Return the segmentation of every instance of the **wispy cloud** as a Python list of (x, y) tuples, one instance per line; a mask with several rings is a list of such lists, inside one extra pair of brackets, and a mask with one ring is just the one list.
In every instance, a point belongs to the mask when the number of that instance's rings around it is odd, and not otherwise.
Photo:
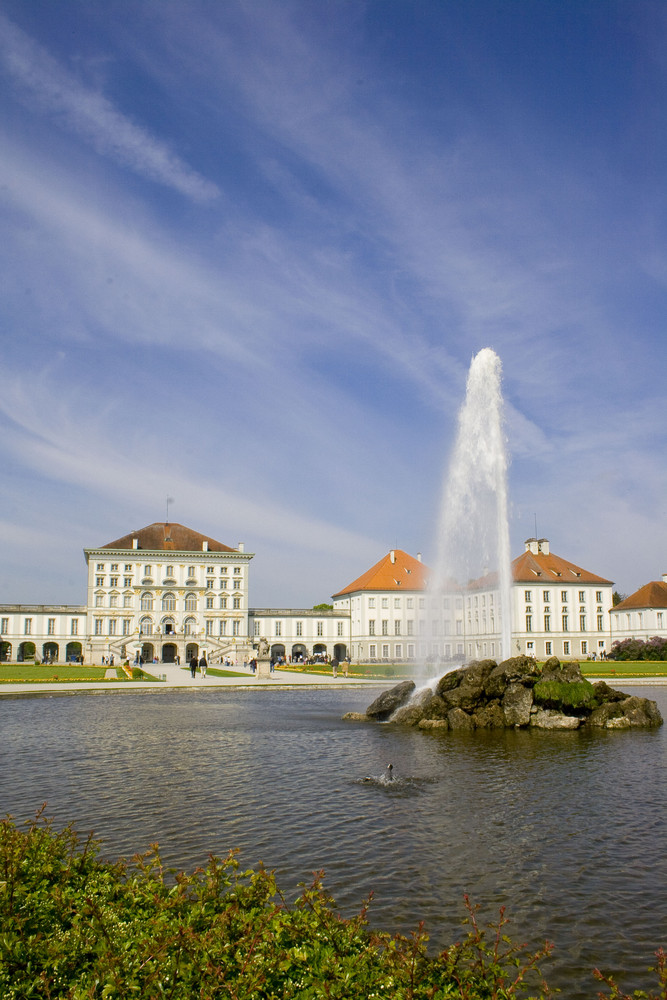
[(165, 143), (121, 113), (106, 97), (87, 88), (62, 66), (42, 47), (4, 16), (0, 14), (0, 57), (6, 71), (23, 90), (27, 100), (43, 109), (56, 123), (81, 137), (100, 154), (111, 159), (145, 178), (174, 189), (191, 199), (202, 203), (217, 198), (220, 192), (217, 186), (193, 170)]

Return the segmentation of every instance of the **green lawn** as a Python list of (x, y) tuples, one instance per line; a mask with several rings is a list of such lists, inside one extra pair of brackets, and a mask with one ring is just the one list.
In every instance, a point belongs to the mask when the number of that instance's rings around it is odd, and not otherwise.
[(31, 663), (15, 664), (0, 664), (0, 682), (51, 682), (55, 680), (68, 682), (75, 681), (97, 681), (104, 680), (107, 668), (84, 665), (65, 665), (61, 664), (45, 665)]
[(580, 661), (582, 674), (588, 678), (615, 677), (621, 678), (644, 677), (667, 677), (667, 661), (614, 661), (608, 660), (606, 661)]

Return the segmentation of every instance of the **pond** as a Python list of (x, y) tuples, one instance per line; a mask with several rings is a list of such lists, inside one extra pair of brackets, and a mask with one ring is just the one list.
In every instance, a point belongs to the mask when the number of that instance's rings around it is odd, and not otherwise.
[[(237, 847), (244, 868), (262, 861), (278, 873), (278, 882), (288, 898), (319, 869), (343, 913), (352, 913), (373, 890), (370, 923), (383, 929), (408, 931), (424, 920), (434, 948), (460, 938), (466, 892), (490, 923), (506, 905), (511, 938), (537, 946), (547, 939), (555, 943), (555, 955), (543, 965), (547, 980), (570, 998), (595, 996), (594, 966), (616, 974), (627, 988), (652, 988), (656, 980), (646, 972), (658, 947), (667, 944), (667, 806), (666, 783), (667, 729), (629, 732), (562, 732), (522, 731), (441, 733), (341, 721), (344, 712), (363, 710), (378, 693), (371, 689), (244, 690), (227, 688), (1, 700), (3, 766), (0, 772), (0, 811), (25, 821), (43, 804), (59, 826), (71, 821), (82, 834), (94, 829), (108, 857), (129, 856), (158, 841), (166, 865), (188, 869)], [(667, 718), (667, 688), (622, 689), (654, 698)], [(391, 761), (393, 781), (384, 777)]]

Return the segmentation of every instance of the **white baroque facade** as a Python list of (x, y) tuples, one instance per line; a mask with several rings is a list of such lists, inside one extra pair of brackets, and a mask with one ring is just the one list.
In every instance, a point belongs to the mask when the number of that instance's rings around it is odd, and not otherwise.
[[(105, 658), (184, 663), (203, 652), (209, 661), (239, 664), (253, 657), (253, 647), (261, 637), (268, 641), (273, 660), (346, 659), (357, 662), (459, 661), (500, 657), (501, 624), (497, 583), (493, 575), (438, 596), (428, 593), (429, 568), (420, 560), (396, 548), (333, 597), (333, 608), (297, 609), (249, 608), (249, 567), (253, 556), (240, 543), (235, 549), (176, 523), (157, 522), (105, 545), (84, 550), (87, 566), (87, 605), (7, 605), (0, 607), (0, 657), (5, 660), (37, 659), (58, 662), (75, 659), (99, 663)], [(578, 659), (609, 652), (613, 639), (664, 634), (667, 611), (667, 579), (649, 585), (613, 609), (612, 583), (552, 553), (548, 539), (527, 539), (524, 553), (512, 562), (512, 654)]]
[(611, 609), (611, 628), (613, 641), (631, 638), (646, 641), (655, 636), (665, 637), (667, 633), (667, 572), (660, 581), (651, 581)]

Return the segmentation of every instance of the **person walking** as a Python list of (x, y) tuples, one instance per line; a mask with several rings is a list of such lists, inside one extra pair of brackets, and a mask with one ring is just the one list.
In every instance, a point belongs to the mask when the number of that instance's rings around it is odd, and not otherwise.
[(203, 653), (199, 661), (199, 665), (202, 677), (202, 678), (206, 678), (207, 664), (206, 658)]
[(194, 653), (190, 661), (190, 668), (191, 676), (194, 680), (196, 673), (198, 663), (197, 658)]

